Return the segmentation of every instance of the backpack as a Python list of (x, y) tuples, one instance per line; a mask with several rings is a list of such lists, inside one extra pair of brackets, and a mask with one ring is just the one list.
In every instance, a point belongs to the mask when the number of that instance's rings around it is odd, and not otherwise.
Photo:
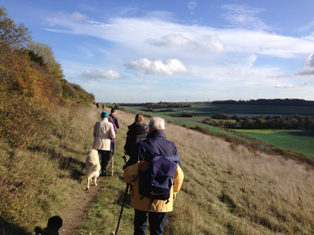
[(139, 187), (139, 191), (141, 198), (146, 197), (151, 198), (151, 202), (149, 210), (151, 208), (152, 202), (155, 200), (165, 200), (169, 202), (171, 188), (173, 185), (174, 179), (174, 175), (176, 171), (178, 162), (180, 164), (179, 155), (175, 155), (173, 156), (154, 156), (149, 164), (149, 168), (145, 171), (140, 174)]

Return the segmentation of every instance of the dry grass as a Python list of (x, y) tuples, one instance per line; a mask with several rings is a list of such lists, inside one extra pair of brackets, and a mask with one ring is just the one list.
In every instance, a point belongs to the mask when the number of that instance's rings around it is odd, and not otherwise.
[(12, 227), (16, 230), (23, 232), (32, 231), (36, 225), (44, 226), (50, 216), (59, 214), (73, 196), (83, 186), (85, 160), (87, 151), (90, 149), (92, 141), (92, 129), (93, 125), (96, 120), (96, 110), (89, 108), (57, 108), (59, 109), (50, 114), (52, 125), (41, 131), (46, 133), (47, 138), (32, 138), (33, 140), (25, 146), (16, 151), (7, 151), (11, 149), (5, 149), (5, 145), (1, 145), (0, 178), (0, 216), (1, 220), (0, 227), (5, 227), (5, 230), (10, 231)]
[[(174, 210), (168, 217), (165, 234), (183, 235), (188, 234), (241, 234), (245, 235), (260, 234), (314, 234), (314, 207), (313, 203), (314, 193), (314, 174), (311, 166), (291, 160), (287, 160), (282, 157), (259, 152), (251, 152), (243, 146), (232, 143), (188, 129), (167, 123), (166, 136), (178, 146), (185, 175), (185, 181), (176, 201)], [(62, 109), (55, 112), (53, 119), (56, 125), (51, 128), (49, 138), (42, 140), (38, 139), (12, 157), (8, 154), (5, 146), (1, 146), (0, 176), (1, 218), (29, 231), (36, 225), (44, 225), (49, 217), (63, 210), (73, 195), (85, 185), (83, 167), (86, 154), (92, 143), (92, 128), (100, 112), (94, 108), (76, 110)], [(122, 158), (127, 128), (134, 121), (134, 114), (118, 112), (122, 127), (119, 129), (115, 162), (115, 176), (106, 178), (101, 185), (101, 191), (95, 204), (91, 207), (86, 216), (86, 221), (77, 234), (108, 234), (115, 229), (121, 206), (125, 185), (121, 180), (123, 162)], [(119, 234), (132, 234), (133, 209), (126, 204), (121, 224)]]
[[(185, 182), (176, 202), (174, 212), (169, 215), (165, 234), (272, 234), (314, 234), (314, 207), (313, 203), (314, 193), (314, 174), (311, 166), (291, 160), (287, 160), (280, 156), (269, 155), (259, 152), (251, 152), (241, 146), (235, 146), (219, 138), (208, 136), (198, 132), (181, 127), (172, 125), (168, 123), (166, 127), (167, 138), (176, 143), (180, 154), (185, 174)], [(120, 119), (125, 123), (132, 123), (134, 115), (120, 112)]]
[[(167, 125), (167, 137), (176, 143), (180, 153), (186, 177), (185, 183), (174, 212), (174, 225), (168, 230), (170, 234), (312, 234), (314, 230), (314, 207), (313, 203), (314, 193), (314, 176), (312, 167), (290, 160), (286, 160), (279, 156), (271, 156), (264, 153), (253, 153), (240, 146), (230, 148), (230, 144), (220, 139), (208, 136), (189, 130), (180, 127)], [(191, 227), (186, 227), (186, 220)], [(184, 222), (181, 226), (175, 225)], [(193, 220), (191, 225), (189, 217)]]

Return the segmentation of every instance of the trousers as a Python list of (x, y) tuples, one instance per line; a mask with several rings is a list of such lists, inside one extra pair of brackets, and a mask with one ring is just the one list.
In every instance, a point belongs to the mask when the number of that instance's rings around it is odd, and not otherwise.
[(148, 217), (150, 228), (150, 234), (153, 235), (162, 235), (163, 233), (166, 221), (167, 213), (159, 213), (149, 212), (137, 210), (135, 208), (134, 227), (134, 235), (145, 235), (146, 233), (147, 223), (147, 219)]
[(103, 150), (98, 150), (99, 158), (100, 156), (101, 168), (101, 173), (102, 175), (106, 175), (106, 168), (110, 159), (110, 149), (109, 151)]

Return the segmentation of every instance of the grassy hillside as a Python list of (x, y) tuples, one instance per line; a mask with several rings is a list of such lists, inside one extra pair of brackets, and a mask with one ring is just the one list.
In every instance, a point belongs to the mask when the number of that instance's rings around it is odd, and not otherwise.
[(23, 146), (13, 151), (11, 147), (1, 141), (0, 149), (1, 153), (0, 158), (0, 229), (6, 232), (5, 234), (25, 234), (32, 231), (36, 225), (46, 226), (48, 218), (62, 212), (68, 203), (78, 191), (81, 191), (85, 184), (84, 169), (86, 155), (91, 146), (92, 140), (92, 132), (93, 126), (99, 114), (94, 108), (78, 107), (68, 108), (58, 107), (55, 111), (50, 113), (49, 125), (45, 126), (41, 131), (40, 138), (36, 135), (28, 140)]
[(0, 8), (0, 148), (0, 232), (6, 234), (24, 234), (33, 230), (36, 225), (47, 222), (48, 217), (61, 211), (68, 202), (75, 191), (79, 190), (84, 166), (85, 156), (91, 144), (91, 128), (96, 116), (91, 110), (87, 112), (87, 105), (94, 101), (94, 96), (85, 91), (78, 85), (69, 83), (65, 80), (60, 64), (55, 60), (52, 50), (45, 44), (33, 42), (27, 28), (23, 24), (17, 25), (7, 14), (4, 8)]
[[(185, 179), (182, 190), (178, 195), (174, 211), (169, 214), (165, 234), (248, 234), (312, 234), (314, 230), (314, 207), (312, 201), (314, 194), (314, 187), (312, 183), (314, 179), (313, 167), (291, 160), (286, 160), (281, 156), (271, 156), (258, 152), (251, 152), (240, 146), (233, 145), (219, 138), (205, 135), (201, 133), (171, 124), (167, 124), (166, 134), (169, 139), (175, 142), (179, 150), (185, 174)], [(119, 112), (122, 127), (118, 134), (118, 152), (116, 156), (116, 177), (108, 178), (102, 186), (102, 190), (95, 205), (88, 211), (86, 223), (82, 227), (78, 234), (108, 234), (115, 229), (119, 213), (125, 187), (121, 179), (122, 172), (121, 168), (123, 164), (121, 159), (126, 127), (133, 122), (134, 114)], [(132, 234), (133, 209), (126, 205), (122, 220), (119, 234)]]
[[(313, 168), (303, 163), (285, 159), (281, 156), (271, 156), (258, 152), (251, 152), (243, 147), (228, 143), (221, 139), (167, 123), (166, 128), (167, 137), (176, 143), (181, 157), (185, 175), (184, 184), (176, 202), (174, 211), (169, 214), (165, 234), (312, 234), (314, 230), (314, 207), (312, 201), (314, 194), (313, 182), (314, 178)], [(31, 140), (25, 148), (21, 149), (13, 156), (1, 144), (1, 186), (0, 190), (1, 202), (1, 226), (8, 230), (10, 226), (20, 230), (19, 235), (33, 229), (35, 225), (44, 225), (50, 216), (62, 213), (68, 203), (85, 185), (84, 175), (84, 160), (92, 141), (92, 128), (101, 111), (91, 108), (59, 108), (51, 118), (52, 125), (44, 130), (48, 138)], [(119, 112), (122, 127), (118, 130), (117, 151), (115, 158), (115, 177), (107, 177), (103, 182), (97, 199), (86, 214), (86, 220), (76, 234), (109, 234), (115, 229), (121, 207), (125, 186), (121, 178), (123, 162), (122, 158), (127, 126), (133, 122), (134, 114)], [(133, 209), (127, 203), (123, 215), (119, 234), (132, 234)]]

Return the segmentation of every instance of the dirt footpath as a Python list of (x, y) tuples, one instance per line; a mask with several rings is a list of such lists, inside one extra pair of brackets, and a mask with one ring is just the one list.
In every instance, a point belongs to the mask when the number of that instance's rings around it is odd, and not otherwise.
[(95, 201), (100, 190), (102, 184), (104, 180), (104, 177), (99, 177), (97, 181), (98, 186), (96, 187), (92, 184), (89, 191), (87, 192), (82, 189), (78, 194), (74, 196), (62, 214), (61, 217), (63, 220), (63, 225), (59, 232), (60, 234), (61, 235), (71, 235), (75, 234), (77, 229), (81, 227), (81, 226), (84, 222), (85, 217), (90, 205), (92, 205)]

